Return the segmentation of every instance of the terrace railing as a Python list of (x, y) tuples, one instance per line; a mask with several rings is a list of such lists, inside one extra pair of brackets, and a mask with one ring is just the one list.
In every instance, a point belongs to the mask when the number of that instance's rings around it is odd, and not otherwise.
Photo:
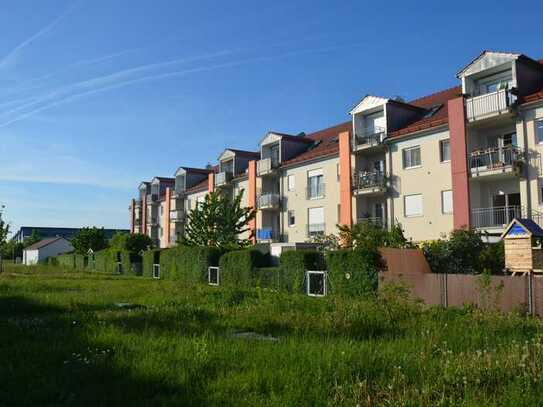
[(517, 98), (507, 89), (504, 89), (482, 95), (476, 96), (466, 99), (466, 112), (468, 120), (472, 121), (480, 119), (490, 115), (507, 112), (512, 104)]

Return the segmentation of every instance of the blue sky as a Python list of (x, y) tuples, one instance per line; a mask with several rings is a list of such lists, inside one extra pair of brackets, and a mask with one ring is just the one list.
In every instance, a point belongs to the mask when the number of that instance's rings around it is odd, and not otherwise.
[(454, 73), (484, 49), (522, 52), (535, 58), (543, 58), (541, 30), (542, 3), (481, 1), (432, 2), (306, 1), (113, 1), (99, 0), (61, 1), (3, 0), (0, 21), (0, 203), (6, 205), (4, 216), (15, 230), (20, 225), (128, 227), (128, 202), (136, 193), (138, 182), (156, 175), (171, 176), (179, 165), (202, 166), (215, 159), (225, 147), (256, 149), (258, 140), (269, 130), (295, 133), (320, 129), (348, 120), (347, 111), (367, 93), (413, 99), (457, 84)]

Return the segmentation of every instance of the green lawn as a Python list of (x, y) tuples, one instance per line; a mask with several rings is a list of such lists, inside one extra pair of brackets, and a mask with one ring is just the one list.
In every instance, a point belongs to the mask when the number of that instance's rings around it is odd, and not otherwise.
[[(429, 309), (424, 311), (415, 305), (389, 298), (371, 299), (308, 298), (296, 295), (284, 295), (263, 290), (233, 291), (203, 286), (182, 287), (178, 282), (82, 273), (65, 273), (59, 270), (10, 266), (0, 277), (0, 406), (203, 405), (273, 405), (280, 406), (349, 405), (426, 405), (519, 406), (543, 404), (543, 339), (541, 321), (516, 315), (502, 316), (468, 308), (460, 310)], [(265, 337), (237, 335), (246, 332), (261, 334)]]

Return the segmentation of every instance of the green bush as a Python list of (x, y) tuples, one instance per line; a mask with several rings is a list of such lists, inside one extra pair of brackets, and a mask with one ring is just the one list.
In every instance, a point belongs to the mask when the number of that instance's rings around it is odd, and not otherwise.
[(74, 265), (75, 269), (80, 270), (84, 270), (86, 265), (86, 256), (81, 254), (74, 254)]
[(94, 261), (91, 269), (95, 271), (106, 273), (116, 273), (116, 260), (113, 253), (110, 249), (104, 249), (94, 253)]
[(328, 289), (331, 294), (348, 295), (367, 295), (373, 293), (377, 290), (378, 280), (378, 272), (380, 261), (380, 257), (378, 253), (372, 250), (358, 249), (352, 250), (345, 249), (341, 250), (327, 252), (326, 257), (329, 284)]
[(264, 257), (261, 251), (252, 249), (243, 249), (226, 253), (221, 257), (219, 262), (220, 270), (220, 284), (222, 285), (240, 288), (246, 288), (253, 287), (256, 283), (254, 272), (254, 269), (264, 265), (263, 261)]
[(280, 259), (280, 288), (288, 291), (289, 292), (303, 292), (305, 285), (305, 270), (325, 270), (325, 261), (322, 253), (315, 250), (287, 250), (282, 253)]
[(253, 280), (256, 287), (276, 289), (280, 289), (280, 283), (281, 271), (280, 267), (260, 267), (253, 270)]
[(143, 276), (152, 277), (153, 270), (153, 266), (155, 263), (155, 261), (159, 259), (161, 251), (160, 249), (151, 249), (153, 250), (148, 250), (143, 253), (142, 260), (142, 268)]
[(75, 258), (74, 254), (64, 254), (57, 256), (58, 265), (61, 267), (72, 270), (75, 269)]

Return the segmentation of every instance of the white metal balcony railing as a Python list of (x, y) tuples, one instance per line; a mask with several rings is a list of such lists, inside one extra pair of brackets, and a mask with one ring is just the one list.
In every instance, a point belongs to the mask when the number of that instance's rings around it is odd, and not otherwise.
[(324, 198), (325, 196), (325, 186), (324, 182), (320, 182), (322, 183), (308, 185), (306, 189), (306, 198), (309, 199), (317, 199)]
[(381, 217), (362, 217), (357, 220), (357, 223), (369, 223), (382, 228), (386, 228), (387, 226), (387, 222), (385, 218)]
[(515, 218), (521, 218), (523, 213), (522, 207), (514, 205), (513, 206), (509, 206), (486, 208), (480, 208), (472, 209), (471, 213), (472, 217), (471, 222), (473, 227), (478, 229), (482, 228), (503, 227), (507, 225)]
[(522, 160), (522, 153), (518, 147), (509, 145), (511, 146), (499, 147), (494, 147), (471, 152), (468, 157), (469, 166), (472, 173), (479, 173), (503, 168), (508, 166), (512, 166), (516, 161)]
[(225, 185), (230, 182), (233, 177), (233, 173), (229, 171), (224, 171), (216, 174), (215, 175), (215, 185), (216, 187)]
[(382, 144), (385, 138), (386, 134), (386, 129), (382, 127), (373, 127), (375, 128), (366, 129), (356, 133), (354, 139), (354, 148), (363, 147), (368, 147), (380, 145)]
[(257, 161), (257, 173), (259, 176), (267, 174), (273, 172), (279, 165), (279, 159), (277, 158), (268, 157)]
[(353, 189), (385, 188), (386, 186), (387, 178), (385, 173), (377, 171), (372, 172), (364, 171), (355, 171), (353, 174)]
[(507, 112), (511, 106), (516, 100), (516, 97), (507, 89), (503, 89), (492, 93), (476, 96), (466, 99), (466, 114), (468, 120), (473, 121), (494, 114)]
[(275, 193), (263, 193), (258, 196), (257, 203), (257, 207), (260, 209), (268, 209), (270, 208), (275, 209), (279, 208), (280, 204), (280, 195)]
[(325, 232), (325, 226), (324, 222), (319, 224), (308, 224), (307, 227), (307, 236), (309, 237), (314, 236), (320, 234), (324, 234)]
[(183, 221), (184, 217), (184, 211), (182, 210), (174, 210), (170, 211), (170, 220), (174, 221), (175, 222), (179, 222)]

